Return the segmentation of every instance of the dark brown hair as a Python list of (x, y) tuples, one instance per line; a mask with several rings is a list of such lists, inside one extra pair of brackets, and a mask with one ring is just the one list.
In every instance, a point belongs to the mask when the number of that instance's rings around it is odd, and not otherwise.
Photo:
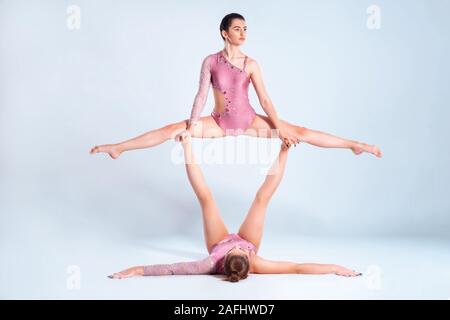
[(227, 254), (224, 260), (224, 271), (226, 276), (226, 280), (232, 282), (236, 282), (243, 279), (247, 278), (249, 270), (249, 261), (247, 255), (233, 254)]
[(223, 18), (220, 24), (220, 34), (223, 40), (225, 40), (225, 39), (222, 34), (222, 30), (228, 31), (228, 29), (231, 25), (232, 24), (232, 20), (237, 18), (245, 21), (245, 18), (241, 15), (237, 13), (230, 13), (223, 17)]

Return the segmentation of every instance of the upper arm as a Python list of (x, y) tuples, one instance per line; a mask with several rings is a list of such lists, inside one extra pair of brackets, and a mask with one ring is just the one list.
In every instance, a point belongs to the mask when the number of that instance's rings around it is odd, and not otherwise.
[(203, 59), (200, 72), (199, 83), (199, 89), (203, 89), (206, 90), (208, 89), (211, 82), (211, 55), (208, 55)]
[(269, 95), (268, 94), (265, 88), (264, 82), (262, 76), (262, 72), (256, 60), (252, 59), (251, 59), (250, 63), (249, 63), (251, 71), (251, 75), (250, 76), (257, 95), (259, 100), (261, 104), (265, 101), (270, 101)]
[(297, 273), (297, 263), (284, 261), (275, 261), (269, 260), (256, 256), (253, 262), (253, 267), (254, 273), (265, 274), (292, 274)]
[(211, 55), (207, 55), (203, 60), (202, 64), (201, 64), (199, 80), (198, 90), (194, 100), (193, 106), (191, 114), (191, 119), (196, 120), (199, 118), (202, 111), (206, 102), (211, 82)]

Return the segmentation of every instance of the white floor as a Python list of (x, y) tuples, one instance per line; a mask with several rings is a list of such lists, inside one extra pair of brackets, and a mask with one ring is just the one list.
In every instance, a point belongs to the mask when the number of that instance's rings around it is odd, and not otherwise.
[(361, 277), (349, 278), (332, 275), (250, 275), (248, 279), (237, 283), (224, 282), (218, 275), (139, 277), (121, 280), (109, 280), (106, 275), (133, 265), (195, 260), (206, 256), (201, 235), (185, 236), (168, 235), (163, 238), (140, 237), (126, 238), (126, 234), (105, 237), (105, 232), (92, 233), (86, 225), (86, 233), (80, 233), (80, 228), (76, 228), (76, 236), (67, 229), (54, 228), (47, 222), (30, 224), (16, 232), (22, 236), (15, 241), (2, 241), (2, 260), (0, 264), (0, 298), (7, 299), (213, 299), (445, 299), (450, 299), (450, 253), (447, 242), (443, 240), (422, 238), (375, 238), (371, 239), (349, 238), (320, 238), (296, 236), (289, 237), (266, 232), (260, 251), (261, 256), (271, 259), (342, 264), (364, 273)]

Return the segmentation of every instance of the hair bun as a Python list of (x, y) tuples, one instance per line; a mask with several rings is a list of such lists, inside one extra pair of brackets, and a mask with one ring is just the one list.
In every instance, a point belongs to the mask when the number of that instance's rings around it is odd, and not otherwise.
[(234, 271), (233, 271), (230, 276), (230, 278), (229, 278), (231, 282), (235, 282), (239, 281), (239, 277), (238, 272)]

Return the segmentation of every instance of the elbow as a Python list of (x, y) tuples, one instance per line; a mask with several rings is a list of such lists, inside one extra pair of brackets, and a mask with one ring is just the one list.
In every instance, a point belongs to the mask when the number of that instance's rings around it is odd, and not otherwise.
[(213, 201), (213, 197), (211, 191), (208, 189), (204, 190), (202, 190), (197, 192), (197, 197), (200, 202), (203, 206), (208, 204), (212, 202)]
[(262, 204), (266, 204), (270, 201), (271, 195), (271, 193), (270, 192), (266, 192), (258, 191), (255, 197), (255, 202)]
[(260, 99), (260, 103), (263, 108), (264, 109), (269, 108), (271, 106), (271, 102), (270, 98), (266, 96), (267, 97), (263, 97)]
[(293, 273), (298, 274), (305, 274), (305, 270), (302, 268), (300, 264), (297, 264), (293, 266)]

